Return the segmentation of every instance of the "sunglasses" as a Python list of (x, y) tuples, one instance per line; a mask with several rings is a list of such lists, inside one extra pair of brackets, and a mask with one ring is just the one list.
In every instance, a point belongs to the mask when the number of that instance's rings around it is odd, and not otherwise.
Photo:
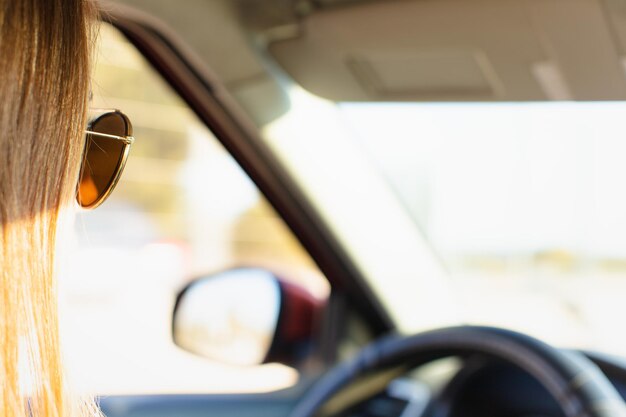
[(85, 146), (76, 196), (78, 204), (84, 209), (93, 209), (103, 203), (113, 190), (118, 182), (128, 157), (130, 147), (134, 141), (132, 134), (132, 126), (127, 116), (117, 110), (107, 110), (91, 120), (87, 126)]

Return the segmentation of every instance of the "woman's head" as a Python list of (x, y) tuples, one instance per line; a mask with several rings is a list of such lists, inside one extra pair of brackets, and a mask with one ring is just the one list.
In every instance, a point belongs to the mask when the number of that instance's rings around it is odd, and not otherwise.
[(0, 410), (4, 416), (62, 416), (70, 414), (71, 405), (66, 400), (58, 343), (57, 307), (54, 280), (54, 244), (56, 240), (56, 227), (61, 209), (73, 203), (84, 142), (95, 17), (94, 6), (89, 0), (0, 0), (0, 363)]

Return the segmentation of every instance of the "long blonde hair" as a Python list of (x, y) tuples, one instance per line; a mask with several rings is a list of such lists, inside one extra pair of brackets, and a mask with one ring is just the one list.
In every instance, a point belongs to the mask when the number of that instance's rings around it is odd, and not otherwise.
[(75, 403), (69, 400), (63, 374), (59, 344), (54, 248), (60, 211), (73, 203), (83, 146), (88, 100), (91, 55), (95, 22), (95, 6), (88, 0), (0, 0), (0, 414), (9, 417), (51, 417), (77, 415)]

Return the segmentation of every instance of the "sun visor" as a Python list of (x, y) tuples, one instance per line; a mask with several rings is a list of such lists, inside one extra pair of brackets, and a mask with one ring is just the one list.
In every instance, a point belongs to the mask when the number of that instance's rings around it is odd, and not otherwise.
[(338, 6), (314, 9), (301, 20), (299, 31), (292, 31), (292, 36), (273, 40), (268, 45), (269, 54), (294, 80), (313, 93), (335, 101), (531, 101), (571, 99), (578, 100), (626, 100), (626, 73), (622, 64), (621, 47), (612, 32), (611, 26), (619, 22), (606, 13), (603, 2), (582, 0), (518, 1), (486, 0), (476, 1), (458, 0), (408, 1), (357, 2)]

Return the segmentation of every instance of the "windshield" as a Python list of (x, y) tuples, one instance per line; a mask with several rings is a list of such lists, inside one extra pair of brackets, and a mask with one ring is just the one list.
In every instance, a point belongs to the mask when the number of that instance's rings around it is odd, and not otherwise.
[(288, 165), (353, 256), (402, 332), (414, 332), (437, 326), (464, 323), (501, 326), (526, 332), (560, 346), (596, 349), (615, 353), (626, 350), (626, 337), (616, 330), (626, 310), (626, 207), (622, 183), (626, 178), (625, 103), (578, 103), (416, 104), (333, 104), (293, 88), (291, 112), (265, 129), (267, 139)]

